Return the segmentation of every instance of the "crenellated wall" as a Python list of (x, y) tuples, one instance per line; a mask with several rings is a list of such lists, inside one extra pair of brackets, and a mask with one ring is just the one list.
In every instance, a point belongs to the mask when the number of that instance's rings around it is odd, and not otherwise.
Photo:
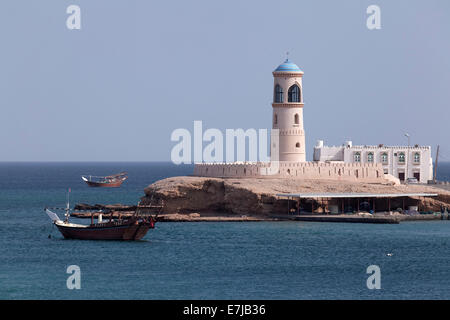
[(235, 178), (258, 177), (277, 178), (275, 177), (309, 179), (327, 179), (351, 181), (370, 181), (379, 182), (385, 179), (382, 165), (375, 163), (336, 163), (314, 162), (285, 162), (279, 162), (279, 167), (274, 163), (267, 162), (249, 163), (201, 163), (195, 164), (194, 173), (195, 176), (211, 177), (231, 177)]

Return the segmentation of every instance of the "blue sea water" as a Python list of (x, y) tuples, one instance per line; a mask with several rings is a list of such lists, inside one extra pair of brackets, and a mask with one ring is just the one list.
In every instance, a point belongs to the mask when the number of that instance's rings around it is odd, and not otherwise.
[[(0, 299), (448, 299), (450, 291), (450, 221), (406, 222), (396, 225), (291, 222), (159, 223), (139, 242), (63, 240), (42, 209), (46, 206), (63, 206), (66, 198), (66, 188), (71, 187), (71, 203), (137, 203), (147, 185), (161, 178), (190, 174), (193, 166), (178, 166), (168, 163), (0, 163)], [(119, 189), (100, 189), (87, 187), (80, 179), (80, 174), (104, 175), (126, 170), (130, 177)], [(368, 275), (365, 271), (369, 265), (378, 265), (381, 270), (381, 290), (369, 290), (366, 285)], [(66, 267), (77, 264), (81, 270), (81, 290), (68, 290)], [(442, 164), (440, 168), (440, 180), (450, 180), (450, 164)]]

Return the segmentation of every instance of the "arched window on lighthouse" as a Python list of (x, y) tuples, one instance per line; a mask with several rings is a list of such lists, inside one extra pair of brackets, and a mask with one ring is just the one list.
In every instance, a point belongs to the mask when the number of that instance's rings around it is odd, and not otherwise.
[(274, 99), (275, 103), (282, 103), (283, 101), (283, 90), (281, 86), (277, 84), (275, 88), (275, 95)]
[(288, 102), (300, 102), (300, 89), (298, 85), (295, 84), (291, 86), (288, 91)]
[(274, 118), (273, 122), (274, 120), (274, 125), (277, 125), (278, 123), (278, 119), (277, 114), (274, 114)]
[(300, 143), (298, 141), (296, 144), (296, 148), (300, 148)]
[(297, 114), (295, 114), (294, 118), (294, 122), (295, 124), (299, 124), (299, 115)]

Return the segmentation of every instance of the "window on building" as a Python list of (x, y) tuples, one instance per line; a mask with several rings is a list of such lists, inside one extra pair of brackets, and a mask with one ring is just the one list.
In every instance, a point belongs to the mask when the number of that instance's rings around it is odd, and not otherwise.
[(388, 162), (388, 154), (385, 152), (381, 154), (381, 160), (383, 164), (387, 164)]
[(288, 93), (288, 102), (300, 102), (300, 89), (298, 85), (295, 84), (289, 88)]
[(294, 118), (294, 122), (295, 124), (299, 124), (299, 115), (297, 114), (295, 114)]
[(368, 159), (367, 157), (368, 162), (373, 163), (374, 161), (374, 154), (371, 152), (368, 153)]
[(276, 125), (278, 122), (277, 114), (274, 114), (274, 124)]
[(417, 152), (415, 154), (414, 152), (414, 156), (413, 160), (414, 158), (414, 163), (420, 163), (420, 154), (421, 153)]
[(283, 101), (283, 91), (281, 86), (277, 84), (275, 88), (274, 101), (276, 103), (282, 103)]
[(404, 152), (400, 152), (398, 155), (398, 162), (401, 163), (405, 163), (405, 154)]
[(354, 155), (354, 162), (361, 162), (361, 153), (359, 152), (355, 152)]
[(300, 148), (300, 143), (298, 141), (296, 144), (296, 148)]

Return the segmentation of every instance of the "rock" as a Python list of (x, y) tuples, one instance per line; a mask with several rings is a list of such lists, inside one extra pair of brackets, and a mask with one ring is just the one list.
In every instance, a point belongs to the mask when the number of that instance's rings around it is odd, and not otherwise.
[(247, 189), (231, 183), (223, 179), (192, 177), (179, 177), (175, 178), (161, 180), (151, 185), (145, 189), (146, 196), (141, 199), (143, 204), (149, 204), (151, 200), (159, 202), (163, 199), (165, 204), (164, 213), (214, 212), (246, 213), (250, 212), (261, 213), (260, 198), (257, 194)]
[(330, 180), (311, 180), (268, 178), (217, 178), (182, 176), (160, 180), (145, 188), (145, 196), (141, 198), (143, 204), (147, 204), (164, 201), (165, 206), (163, 212), (167, 214), (212, 213), (229, 213), (237, 215), (248, 214), (267, 216), (273, 214), (286, 214), (287, 199), (278, 199), (275, 194), (284, 193), (384, 193), (407, 193), (426, 192), (439, 194), (438, 198), (427, 198), (421, 202), (425, 211), (431, 210), (440, 211), (441, 206), (450, 206), (450, 192), (443, 190), (421, 185), (393, 185), (389, 183), (364, 183)]
[(191, 213), (188, 215), (192, 218), (196, 218), (200, 217), (200, 214), (198, 213)]

